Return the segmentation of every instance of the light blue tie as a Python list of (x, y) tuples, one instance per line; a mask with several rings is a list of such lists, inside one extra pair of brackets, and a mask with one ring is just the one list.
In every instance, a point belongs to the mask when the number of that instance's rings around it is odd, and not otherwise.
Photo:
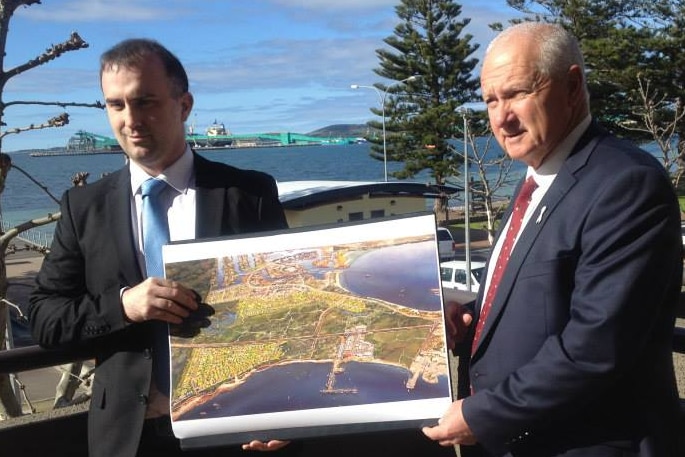
[[(142, 201), (142, 220), (143, 244), (147, 277), (163, 277), (164, 270), (162, 256), (162, 246), (169, 242), (169, 229), (166, 209), (161, 200), (160, 196), (167, 185), (166, 181), (150, 178), (141, 185)], [(155, 338), (153, 360), (153, 371), (157, 388), (168, 396), (170, 391), (169, 374), (169, 364), (168, 325), (160, 321), (154, 321), (155, 327)]]
[(162, 245), (169, 243), (169, 231), (168, 222), (165, 205), (163, 205), (160, 196), (162, 192), (167, 186), (166, 182), (158, 179), (150, 178), (141, 184), (142, 202), (143, 244), (145, 257), (147, 277), (163, 277), (164, 271), (162, 257)]

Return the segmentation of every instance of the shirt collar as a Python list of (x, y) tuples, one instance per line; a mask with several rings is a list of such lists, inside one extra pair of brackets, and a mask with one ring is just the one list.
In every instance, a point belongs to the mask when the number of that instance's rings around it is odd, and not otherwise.
[[(165, 181), (179, 193), (187, 193), (193, 173), (193, 166), (194, 160), (190, 146), (186, 144), (186, 148), (182, 156), (160, 174), (156, 177)], [(134, 195), (140, 191), (140, 187), (142, 183), (151, 177), (137, 164), (133, 161), (129, 160), (129, 164), (131, 179), (131, 188)]]

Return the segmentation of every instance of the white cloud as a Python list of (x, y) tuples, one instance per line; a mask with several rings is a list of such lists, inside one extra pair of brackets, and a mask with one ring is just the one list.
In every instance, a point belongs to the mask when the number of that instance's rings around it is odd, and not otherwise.
[[(250, 47), (250, 52), (238, 54), (239, 50), (231, 48), (222, 50), (218, 58), (210, 62), (195, 63), (188, 66), (189, 74), (195, 91), (224, 91), (231, 92), (259, 88), (283, 90), (311, 85), (319, 85), (333, 87), (345, 87), (359, 78), (370, 78), (374, 67), (378, 66), (378, 61), (374, 53), (376, 42), (371, 39), (356, 39), (298, 40), (272, 40), (255, 43)], [(222, 58), (224, 54), (231, 57)]]
[(32, 7), (18, 10), (17, 14), (21, 14), (28, 18), (41, 21), (60, 22), (73, 22), (77, 23), (97, 21), (156, 21), (179, 16), (185, 11), (178, 7), (173, 8), (165, 7), (163, 3), (147, 2), (147, 5), (139, 0), (69, 0), (52, 5), (47, 4), (40, 7)]

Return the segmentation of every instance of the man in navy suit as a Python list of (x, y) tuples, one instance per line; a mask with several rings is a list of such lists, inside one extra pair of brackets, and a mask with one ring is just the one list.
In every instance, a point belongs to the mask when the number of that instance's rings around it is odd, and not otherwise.
[[(243, 454), (241, 448), (182, 452), (178, 441), (170, 434), (169, 399), (152, 379), (156, 321), (181, 326), (198, 310), (198, 299), (195, 293), (177, 282), (158, 277), (147, 277), (141, 223), (141, 184), (152, 177), (167, 182), (162, 197), (166, 209), (171, 241), (221, 236), (287, 227), (274, 179), (264, 173), (244, 170), (209, 161), (194, 153), (185, 141), (185, 124), (193, 104), (186, 72), (177, 58), (157, 42), (133, 38), (117, 45), (102, 55), (100, 72), (101, 84), (111, 128), (128, 159), (127, 166), (88, 186), (70, 189), (62, 198), (61, 215), (50, 252), (43, 262), (30, 303), (29, 312), (34, 339), (45, 347), (70, 346), (91, 348), (97, 363), (88, 423), (90, 457), (115, 457), (192, 455), (203, 456)], [(255, 442), (242, 447), (253, 450), (274, 450), (283, 446), (283, 442)]]
[[(485, 286), (479, 291), (473, 316), (458, 305), (449, 307), (449, 338), (468, 361), (468, 379), (459, 379), (463, 398), (454, 402), (436, 426), (422, 429), (427, 436), (444, 446), (461, 445), (465, 454), (496, 456), (559, 456), (607, 457), (612, 456), (673, 457), (685, 455), (677, 446), (678, 396), (673, 368), (671, 342), (682, 277), (682, 247), (679, 232), (680, 215), (677, 199), (665, 169), (653, 156), (607, 133), (590, 119), (584, 64), (577, 41), (559, 25), (526, 22), (503, 31), (487, 48), (481, 74), (482, 93), (494, 135), (509, 156), (527, 165), (526, 179), (532, 177), (537, 185), (503, 271), (494, 271), (513, 209), (502, 220), (502, 234), (494, 245)], [(494, 282), (496, 289), (484, 319), (480, 308)], [(475, 342), (473, 329), (481, 319), (482, 331)]]

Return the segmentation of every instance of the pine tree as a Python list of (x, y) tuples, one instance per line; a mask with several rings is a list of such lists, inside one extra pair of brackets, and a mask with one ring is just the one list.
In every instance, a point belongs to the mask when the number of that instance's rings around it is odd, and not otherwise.
[[(471, 74), (478, 60), (470, 56), (478, 49), (478, 45), (471, 45), (472, 35), (463, 33), (471, 19), (460, 19), (461, 5), (449, 0), (403, 0), (396, 8), (396, 12), (401, 21), (394, 29), (394, 34), (383, 41), (392, 49), (385, 48), (376, 50), (381, 66), (374, 71), (380, 76), (397, 82), (386, 85), (376, 83), (375, 87), (389, 96), (384, 97), (387, 151), (387, 160), (403, 162), (404, 168), (394, 173), (395, 178), (410, 178), (427, 169), (438, 186), (443, 185), (446, 177), (452, 175), (454, 171), (450, 159), (455, 152), (447, 141), (452, 138), (461, 118), (455, 111), (457, 107), (473, 99), (479, 83)], [(383, 149), (376, 143), (372, 148), (371, 156), (383, 161)], [(379, 128), (379, 122), (371, 122), (372, 127)], [(379, 110), (371, 110), (380, 115)], [(406, 81), (416, 75), (415, 79)]]
[[(685, 162), (685, 117), (684, 113), (685, 91), (685, 56), (682, 51), (685, 44), (685, 2), (679, 0), (578, 0), (570, 3), (566, 0), (507, 0), (510, 6), (525, 14), (525, 19), (561, 23), (578, 38), (585, 58), (593, 117), (612, 132), (639, 142), (655, 142), (662, 151), (662, 161), (676, 181), (683, 173)], [(677, 147), (670, 145), (672, 138), (677, 138)]]

